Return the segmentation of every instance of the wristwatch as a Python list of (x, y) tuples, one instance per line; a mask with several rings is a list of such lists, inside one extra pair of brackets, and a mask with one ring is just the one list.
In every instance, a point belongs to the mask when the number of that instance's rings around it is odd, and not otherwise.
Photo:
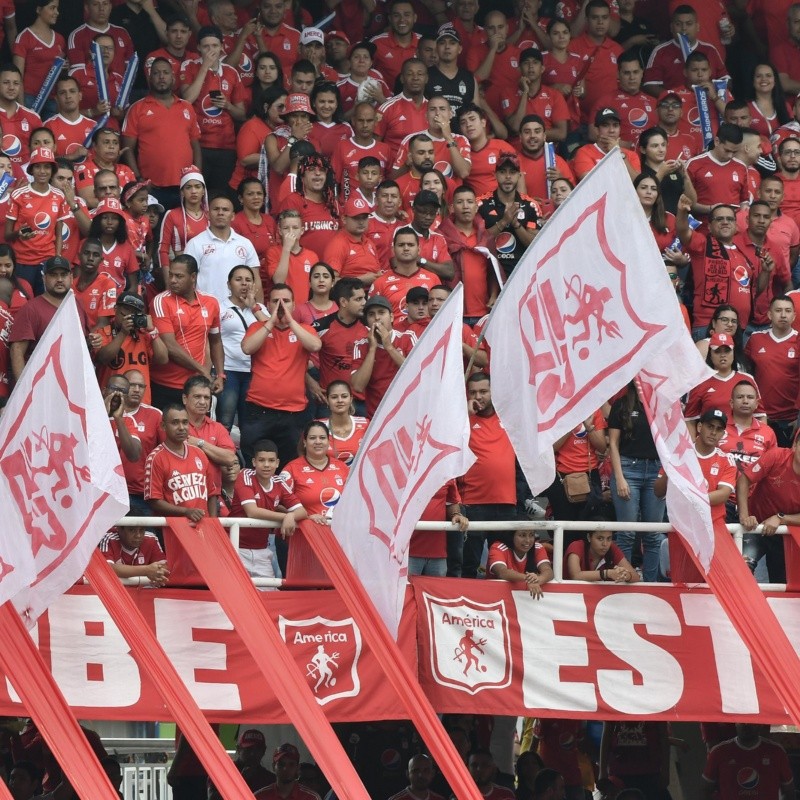
[(428, 262), (427, 258), (422, 257), (418, 259), (418, 264), (422, 267), (426, 267)]
[(778, 518), (782, 520), (785, 519), (786, 514), (782, 512), (778, 512), (777, 515)]
[(196, 446), (202, 450), (203, 449), (205, 444), (205, 440), (203, 439), (198, 439), (197, 444)]
[(294, 144), (298, 141), (296, 137), (292, 135), (288, 137), (287, 142), (288, 146), (290, 146)]

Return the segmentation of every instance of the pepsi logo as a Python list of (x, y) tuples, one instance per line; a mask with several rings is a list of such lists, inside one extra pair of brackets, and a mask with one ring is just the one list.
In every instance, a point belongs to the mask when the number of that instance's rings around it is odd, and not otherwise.
[(447, 178), (452, 177), (453, 173), (452, 165), (447, 161), (439, 161), (434, 164), (434, 169), (439, 171)]
[(740, 788), (746, 790), (753, 790), (759, 785), (759, 773), (752, 767), (742, 767), (737, 773), (737, 783)]
[(687, 115), (687, 119), (692, 126), (699, 127), (701, 122), (700, 113), (698, 107), (694, 105), (689, 111)]
[(734, 270), (734, 277), (736, 281), (740, 286), (745, 287), (749, 287), (750, 283), (750, 277), (748, 271), (746, 267), (742, 265), (738, 265)]
[(71, 155), (77, 152), (79, 148), (82, 148), (82, 145), (79, 143), (73, 142), (68, 144), (65, 151), (66, 155)]
[(341, 496), (340, 492), (336, 489), (331, 487), (324, 487), (320, 493), (320, 501), (325, 508), (330, 509), (334, 508), (338, 502)]
[(242, 73), (252, 73), (253, 69), (253, 65), (251, 59), (246, 55), (248, 54), (243, 53), (240, 61), (239, 70)]
[(382, 766), (386, 769), (397, 770), (400, 768), (401, 760), (401, 755), (397, 750), (390, 748), (382, 752), (380, 758)]
[(516, 241), (514, 236), (509, 232), (501, 232), (496, 238), (495, 242), (498, 253), (503, 254), (509, 254), (513, 253), (516, 247)]
[(61, 225), (62, 238), (62, 242), (65, 243), (70, 239), (71, 233), (69, 226), (65, 223), (62, 222)]
[(219, 117), (222, 113), (222, 109), (215, 106), (210, 95), (205, 95), (200, 106), (204, 114), (209, 117)]
[(631, 109), (628, 114), (628, 120), (631, 125), (636, 128), (643, 128), (647, 126), (649, 121), (648, 114), (642, 109)]
[(581, 424), (580, 429), (574, 432), (574, 436), (579, 439), (585, 439), (588, 434), (587, 430), (583, 424)]
[(34, 217), (34, 224), (37, 229), (41, 230), (45, 230), (49, 228), (52, 222), (51, 217), (47, 213), (43, 212), (37, 212)]
[(22, 145), (20, 141), (16, 136), (9, 134), (2, 136), (2, 149), (9, 157), (19, 156), (22, 151)]

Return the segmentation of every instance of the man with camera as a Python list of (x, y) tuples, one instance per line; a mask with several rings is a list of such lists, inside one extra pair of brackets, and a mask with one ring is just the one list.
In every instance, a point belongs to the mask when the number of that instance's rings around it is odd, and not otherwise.
[(115, 433), (115, 437), (119, 451), (129, 462), (136, 462), (140, 459), (142, 450), (140, 440), (134, 432), (134, 424), (125, 414), (125, 398), (129, 391), (129, 381), (122, 375), (112, 375), (103, 389), (103, 395), (106, 411)]
[[(145, 313), (145, 304), (139, 296), (130, 292), (124, 292), (117, 299), (113, 319), (110, 325), (91, 334), (90, 341), (95, 351), (95, 361), (98, 366), (98, 377), (101, 386), (106, 385), (111, 375), (122, 374), (131, 369), (136, 369), (141, 372), (147, 385), (142, 402), (150, 404), (150, 364), (166, 364), (168, 360), (168, 349), (161, 339), (151, 317)], [(91, 240), (84, 243), (84, 249)]]

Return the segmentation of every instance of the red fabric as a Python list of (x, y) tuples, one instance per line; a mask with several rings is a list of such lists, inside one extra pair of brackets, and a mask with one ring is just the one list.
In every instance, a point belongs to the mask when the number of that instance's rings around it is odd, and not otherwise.
[[(282, 479), (276, 476), (270, 479), (268, 486), (261, 484), (254, 469), (245, 469), (240, 472), (235, 481), (231, 511), (231, 517), (246, 517), (244, 506), (252, 503), (259, 509), (270, 511), (277, 511), (280, 504), (288, 511), (298, 508), (300, 503)], [(265, 549), (268, 545), (268, 537), (273, 531), (267, 528), (240, 528), (239, 547), (249, 549)]]
[[(330, 527), (304, 520), (300, 526), (319, 559), (325, 562), (327, 572), (340, 592), (369, 647), (378, 657), (388, 681), (403, 703), (407, 716), (421, 734), (433, 758), (456, 796), (465, 800), (482, 800), (482, 797), (419, 682), (404, 660), (399, 650), (341, 548)], [(326, 775), (330, 777), (324, 764), (318, 760)], [(264, 662), (265, 670), (270, 662), (269, 656)]]
[[(218, 520), (205, 519), (195, 528), (182, 519), (172, 519), (172, 529), (188, 552), (258, 664), (267, 683), (273, 681), (276, 674), (280, 674), (284, 685), (280, 698), (299, 734), (338, 796), (361, 800), (369, 800), (368, 794), (312, 692), (305, 675), (294, 661), (276, 624), (268, 614), (237, 555), (228, 544), (228, 537)], [(411, 682), (415, 678), (406, 667)], [(324, 528), (329, 538), (333, 539), (328, 528)]]
[(469, 447), (478, 459), (466, 474), (457, 480), (464, 504), (469, 505), (493, 503), (512, 504), (516, 503), (515, 474), (515, 457), (513, 448), (497, 413), (487, 416), (471, 415), (470, 420), (470, 438)]
[(280, 479), (285, 482), (288, 489), (306, 510), (308, 514), (330, 514), (335, 507), (339, 499), (349, 472), (347, 465), (335, 458), (329, 458), (326, 466), (320, 470), (312, 465), (302, 456), (289, 462), (280, 474)]
[[(86, 571), (92, 585), (128, 643), (139, 664), (152, 676), (166, 705), (179, 725), (182, 733), (188, 740), (215, 785), (228, 787), (246, 797), (250, 792), (241, 774), (206, 721), (202, 712), (154, 634), (148, 627), (132, 599), (100, 552), (96, 551)], [(77, 792), (81, 790), (73, 784)], [(60, 760), (62, 764), (70, 763)]]
[(12, 604), (7, 602), (0, 607), (0, 630), (6, 646), (0, 649), (0, 666), (7, 675), (12, 676), (11, 680), (51, 751), (61, 765), (74, 791), (81, 797), (95, 797), (101, 800), (117, 800), (118, 796), (100, 764), (61, 692)]

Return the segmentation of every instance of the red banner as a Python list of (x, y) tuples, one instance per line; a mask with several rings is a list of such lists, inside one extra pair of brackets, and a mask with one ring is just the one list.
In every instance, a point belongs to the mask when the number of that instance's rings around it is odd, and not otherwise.
[[(548, 585), (540, 602), (502, 582), (414, 578), (401, 627), (400, 646), (413, 668), (415, 649), (413, 622), (416, 614), (420, 683), (437, 711), (619, 719), (629, 715), (672, 720), (789, 722), (786, 714), (711, 592), (700, 589), (560, 585)], [(204, 590), (128, 590), (196, 700), (211, 721), (288, 722), (275, 693), (265, 681), (216, 601)], [(64, 595), (40, 620), (33, 634), (65, 697), (79, 718), (133, 720), (170, 719), (155, 686), (141, 670), (106, 610), (87, 586)], [(404, 712), (336, 591), (262, 594), (264, 603), (308, 677), (309, 684), (332, 722), (401, 718)], [(767, 599), (793, 644), (800, 646), (800, 597), (774, 594)], [(24, 713), (6, 681), (0, 681), (0, 714), (17, 715)], [(321, 645), (327, 658), (336, 657), (336, 667), (321, 676), (313, 660)]]

